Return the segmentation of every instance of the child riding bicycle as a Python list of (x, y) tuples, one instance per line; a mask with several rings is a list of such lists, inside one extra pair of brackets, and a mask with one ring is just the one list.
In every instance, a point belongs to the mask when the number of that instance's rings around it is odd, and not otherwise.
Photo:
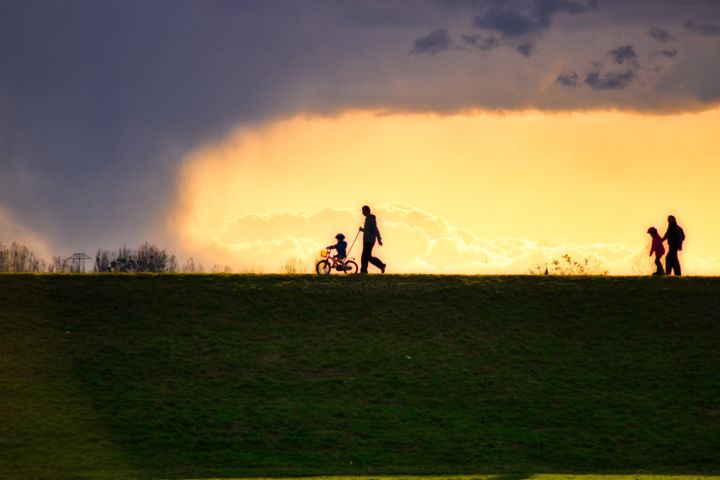
[(345, 238), (344, 234), (338, 233), (335, 237), (337, 240), (337, 244), (326, 247), (327, 250), (336, 250), (337, 254), (333, 257), (337, 260), (344, 260), (347, 256), (347, 242), (344, 240)]
[[(319, 274), (328, 274), (332, 271), (337, 271), (346, 274), (353, 274), (358, 272), (358, 265), (352, 258), (348, 258), (348, 253), (347, 244), (344, 234), (340, 233), (335, 236), (337, 243), (327, 247), (320, 252), (321, 259), (316, 264), (316, 272)], [(335, 250), (337, 255), (330, 255), (330, 250)], [(350, 250), (353, 250), (351, 245)]]

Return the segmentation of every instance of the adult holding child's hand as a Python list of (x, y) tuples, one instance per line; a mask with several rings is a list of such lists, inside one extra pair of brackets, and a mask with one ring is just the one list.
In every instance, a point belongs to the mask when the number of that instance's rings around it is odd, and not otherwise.
[(677, 224), (676, 218), (671, 214), (668, 218), (668, 228), (661, 240), (667, 240), (668, 244), (668, 252), (666, 258), (666, 274), (669, 275), (674, 272), (674, 274), (680, 276), (681, 274), (681, 267), (678, 256), (678, 252), (682, 250), (683, 241), (685, 240), (684, 230)]
[(362, 207), (362, 213), (365, 217), (364, 227), (360, 227), (359, 231), (363, 232), (363, 248), (361, 258), (361, 273), (368, 274), (368, 262), (380, 269), (385, 274), (386, 264), (376, 257), (372, 256), (372, 250), (376, 240), (381, 247), (383, 245), (381, 236), (377, 226), (376, 217), (372, 214), (369, 206), (366, 205)]

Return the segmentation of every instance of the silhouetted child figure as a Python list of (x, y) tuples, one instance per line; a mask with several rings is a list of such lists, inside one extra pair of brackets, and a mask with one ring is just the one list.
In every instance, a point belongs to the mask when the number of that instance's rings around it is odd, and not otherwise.
[(327, 250), (336, 250), (337, 254), (335, 258), (342, 259), (346, 258), (347, 254), (347, 242), (344, 240), (345, 238), (344, 234), (338, 233), (335, 237), (337, 240), (337, 244), (333, 245), (327, 247)]
[(663, 244), (663, 240), (658, 233), (656, 227), (650, 227), (647, 231), (652, 238), (652, 243), (650, 252), (649, 256), (656, 255), (655, 259), (655, 263), (657, 270), (652, 275), (663, 275), (664, 271), (661, 259), (665, 253), (665, 248)]

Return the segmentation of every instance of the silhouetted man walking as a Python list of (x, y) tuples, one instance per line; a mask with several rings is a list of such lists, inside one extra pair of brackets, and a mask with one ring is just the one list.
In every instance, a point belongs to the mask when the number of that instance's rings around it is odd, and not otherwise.
[(358, 229), (363, 232), (363, 248), (361, 258), (361, 273), (368, 274), (368, 263), (372, 264), (381, 270), (382, 273), (385, 273), (386, 264), (377, 258), (372, 256), (372, 250), (376, 240), (381, 247), (382, 241), (380, 233), (377, 227), (376, 219), (375, 215), (371, 214), (370, 208), (367, 205), (362, 207), (362, 212), (365, 217), (364, 227)]
[(674, 270), (674, 274), (680, 276), (681, 274), (681, 268), (678, 257), (678, 251), (682, 250), (682, 246), (685, 236), (683, 229), (678, 225), (674, 216), (670, 215), (668, 218), (668, 227), (663, 239), (668, 241), (668, 252), (666, 258), (666, 274), (670, 275)]

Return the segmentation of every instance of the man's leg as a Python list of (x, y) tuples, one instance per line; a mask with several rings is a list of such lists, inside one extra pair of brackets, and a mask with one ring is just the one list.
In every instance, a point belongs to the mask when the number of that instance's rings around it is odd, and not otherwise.
[(666, 273), (667, 275), (671, 275), (674, 267), (674, 260), (673, 262), (674, 253), (672, 249), (669, 249), (667, 254), (666, 257)]
[(675, 252), (675, 273), (677, 276), (681, 276), (681, 266), (679, 260), (678, 252), (676, 250)]
[(363, 243), (363, 247), (361, 257), (361, 273), (368, 273), (368, 263), (370, 259), (372, 252), (373, 245), (368, 243)]
[(666, 260), (666, 273), (669, 274), (675, 273), (676, 275), (680, 275), (679, 267), (679, 263), (676, 249), (670, 248)]
[(385, 265), (381, 260), (374, 256), (369, 258), (369, 262), (376, 267), (381, 270), (383, 270), (385, 266)]

